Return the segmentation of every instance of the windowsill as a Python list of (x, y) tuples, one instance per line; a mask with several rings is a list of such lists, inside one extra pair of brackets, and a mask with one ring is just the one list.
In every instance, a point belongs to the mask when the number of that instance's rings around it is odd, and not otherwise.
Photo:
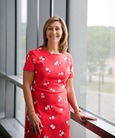
[(90, 116), (96, 117), (97, 119), (96, 121), (88, 120), (87, 120), (86, 124), (84, 124), (78, 121), (75, 116), (73, 112), (71, 112), (71, 119), (72, 119), (77, 122), (81, 125), (85, 127), (99, 136), (101, 136), (103, 138), (115, 138), (115, 124), (101, 117), (100, 116), (90, 112), (80, 107), (81, 108), (83, 113)]
[[(8, 119), (0, 119), (0, 125), (4, 128), (1, 128), (6, 130), (1, 132), (3, 133), (2, 134), (6, 136), (7, 135), (7, 138), (23, 138), (24, 136), (24, 128), (16, 119), (12, 118)], [(8, 134), (5, 133), (7, 132)]]

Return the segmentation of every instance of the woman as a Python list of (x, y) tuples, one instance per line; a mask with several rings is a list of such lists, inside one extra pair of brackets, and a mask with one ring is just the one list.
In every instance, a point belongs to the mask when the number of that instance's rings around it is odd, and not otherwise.
[(95, 118), (85, 116), (81, 113), (76, 100), (73, 84), (73, 64), (71, 55), (65, 51), (68, 49), (68, 33), (66, 25), (63, 19), (58, 17), (51, 17), (45, 22), (43, 29), (43, 41), (44, 39), (43, 45), (39, 46), (39, 47), (29, 51), (27, 55), (26, 61), (24, 66), (23, 79), (23, 88), (24, 96), (27, 108), (27, 112), (25, 128), (25, 138), (57, 138), (61, 137), (66, 138), (70, 138), (70, 104), (73, 109), (77, 119), (81, 121), (84, 119), (90, 119), (95, 120)]

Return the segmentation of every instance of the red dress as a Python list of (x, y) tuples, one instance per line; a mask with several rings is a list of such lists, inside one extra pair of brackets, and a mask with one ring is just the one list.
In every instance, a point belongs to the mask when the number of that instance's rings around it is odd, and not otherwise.
[(69, 103), (67, 99), (66, 84), (66, 80), (69, 78), (73, 77), (72, 60), (72, 58), (70, 54), (66, 52), (57, 54), (54, 54), (47, 51), (41, 46), (37, 48), (30, 51), (27, 55), (26, 61), (24, 66), (24, 70), (32, 72), (35, 72), (34, 83), (33, 81), (32, 90), (32, 94), (34, 106), (36, 112), (39, 117), (40, 118), (43, 125), (42, 132), (41, 130), (41, 135), (36, 136), (32, 134), (31, 129), (29, 123), (28, 117), (26, 115), (25, 132), (25, 138), (62, 138), (60, 137), (66, 138), (70, 138), (70, 107)]

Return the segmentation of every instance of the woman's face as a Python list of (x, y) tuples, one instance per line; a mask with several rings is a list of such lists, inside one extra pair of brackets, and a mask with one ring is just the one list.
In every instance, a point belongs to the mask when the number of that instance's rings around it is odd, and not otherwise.
[(46, 36), (48, 40), (48, 43), (55, 43), (59, 44), (60, 40), (62, 37), (63, 31), (62, 30), (61, 23), (57, 21), (53, 22), (47, 29), (46, 32)]

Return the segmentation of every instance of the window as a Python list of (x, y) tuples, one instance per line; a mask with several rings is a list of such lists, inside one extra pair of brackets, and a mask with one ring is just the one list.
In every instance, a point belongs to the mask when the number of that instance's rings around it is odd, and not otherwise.
[(21, 88), (17, 87), (16, 88), (16, 119), (18, 119), (21, 124), (24, 125), (25, 121), (25, 113), (26, 113), (25, 109), (25, 105), (23, 93)]
[(86, 108), (90, 109), (90, 110), (115, 123), (115, 22), (114, 18), (115, 8), (115, 1), (113, 0), (88, 0), (88, 10), (87, 31), (87, 72), (86, 76), (87, 78), (86, 99)]
[[(74, 1), (69, 1), (69, 17), (68, 21), (69, 33), (69, 51), (72, 55), (74, 64), (74, 84), (77, 100), (79, 105), (111, 121), (111, 122), (115, 122), (115, 61), (114, 57), (115, 53), (115, 22), (114, 17), (115, 9), (114, 4), (115, 6), (115, 0), (89, 0), (84, 2), (79, 0), (78, 1), (72, 0)], [(71, 132), (74, 137), (85, 137), (90, 138), (99, 137), (89, 131), (85, 130), (78, 125), (77, 129), (79, 133), (78, 133), (73, 129), (71, 129)], [(72, 122), (72, 126), (74, 129), (77, 125)]]
[[(23, 67), (25, 59), (26, 53), (26, 34), (27, 18), (27, 0), (17, 0), (17, 40), (16, 38), (17, 42), (17, 49), (16, 53), (17, 52), (16, 56), (17, 61), (15, 62), (17, 62), (16, 67), (16, 75), (17, 75), (22, 78)], [(21, 89), (17, 87), (16, 90), (16, 117), (22, 124), (24, 124), (25, 116), (25, 105), (22, 89)]]
[(22, 76), (23, 68), (24, 63), (26, 54), (26, 34), (27, 18), (27, 0), (17, 0), (17, 75)]

